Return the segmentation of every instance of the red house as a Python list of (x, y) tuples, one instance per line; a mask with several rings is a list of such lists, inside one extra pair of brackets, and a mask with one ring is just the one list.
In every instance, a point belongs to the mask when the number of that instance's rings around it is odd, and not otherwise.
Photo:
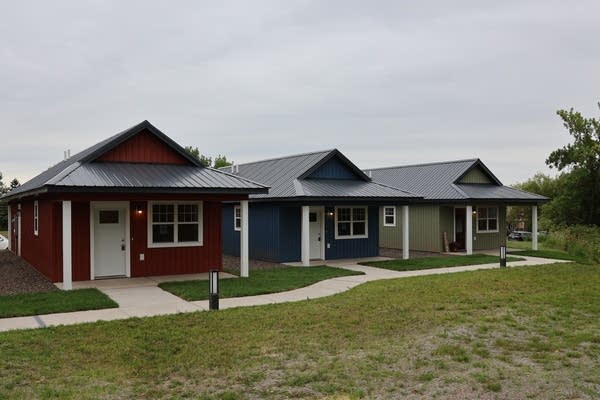
[[(57, 164), (5, 195), (9, 208), (9, 241), (11, 250), (23, 258), (54, 282), (63, 282), (63, 289), (70, 289), (72, 281), (90, 280), (111, 277), (132, 277), (206, 272), (211, 268), (221, 268), (221, 202), (237, 201), (246, 202), (250, 193), (267, 193), (268, 187), (231, 174), (206, 167), (148, 121), (144, 121)], [(242, 273), (247, 273), (247, 247), (242, 249)], [(246, 228), (241, 246), (248, 245)]]

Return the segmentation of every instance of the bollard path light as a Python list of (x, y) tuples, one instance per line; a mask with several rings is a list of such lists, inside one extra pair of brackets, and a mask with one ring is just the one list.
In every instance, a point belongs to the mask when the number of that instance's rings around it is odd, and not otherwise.
[(209, 310), (219, 310), (219, 270), (211, 269), (209, 272)]
[(506, 245), (501, 245), (500, 248), (500, 266), (502, 267), (506, 267), (507, 263)]

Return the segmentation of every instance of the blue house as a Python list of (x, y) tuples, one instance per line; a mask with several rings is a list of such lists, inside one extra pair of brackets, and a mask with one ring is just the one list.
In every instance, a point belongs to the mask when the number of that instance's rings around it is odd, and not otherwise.
[[(241, 177), (270, 186), (269, 194), (250, 194), (248, 202), (223, 204), (222, 216), (223, 253), (238, 257), (245, 247), (243, 242), (240, 247), (240, 239), (246, 237), (248, 241), (247, 249), (250, 258), (278, 262), (301, 262), (307, 266), (313, 260), (379, 256), (379, 206), (402, 206), (408, 216), (408, 204), (422, 197), (374, 181), (340, 152), (335, 149), (259, 161), (222, 168), (223, 170)], [(242, 215), (248, 209), (248, 228), (242, 226)], [(240, 233), (249, 232), (247, 236)]]

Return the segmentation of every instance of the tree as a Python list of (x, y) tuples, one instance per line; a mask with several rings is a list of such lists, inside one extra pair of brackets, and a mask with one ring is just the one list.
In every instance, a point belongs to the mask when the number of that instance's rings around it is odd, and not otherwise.
[(20, 181), (19, 183), (18, 179), (15, 178), (11, 181), (10, 186), (10, 190), (11, 190), (19, 186), (20, 186)]
[[(5, 231), (8, 227), (8, 209), (6, 201), (0, 201), (0, 230)], [(3, 175), (0, 171), (0, 196), (8, 192), (21, 184), (19, 182), (15, 177), (7, 187), (3, 181)]]
[(214, 158), (214, 165), (213, 162), (213, 158), (200, 154), (198, 147), (189, 146), (185, 146), (185, 150), (200, 161), (205, 167), (221, 168), (222, 167), (232, 165), (232, 163), (227, 160), (226, 156), (220, 154)]
[[(580, 113), (574, 111), (572, 107), (569, 111), (561, 110), (556, 112), (563, 121), (563, 124), (573, 138), (573, 142), (552, 152), (547, 158), (546, 163), (551, 168), (556, 168), (560, 171), (565, 171), (567, 179), (563, 177), (561, 193), (569, 198), (569, 203), (563, 206), (579, 209), (580, 213), (579, 223), (600, 225), (600, 119), (586, 118)], [(573, 221), (564, 221), (568, 224), (578, 223)], [(563, 191), (571, 191), (569, 195)]]

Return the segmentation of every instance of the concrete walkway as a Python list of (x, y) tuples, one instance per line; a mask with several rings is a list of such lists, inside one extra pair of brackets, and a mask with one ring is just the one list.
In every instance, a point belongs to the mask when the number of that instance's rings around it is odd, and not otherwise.
[[(120, 308), (43, 315), (0, 319), (0, 332), (17, 329), (38, 328), (60, 325), (69, 325), (89, 322), (115, 320), (133, 317), (142, 317), (208, 310), (208, 300), (188, 302), (155, 286), (161, 279), (151, 285), (146, 281), (141, 285), (112, 285), (104, 284), (97, 287), (118, 303)], [(356, 263), (363, 260), (343, 260), (339, 261), (327, 261), (327, 265), (358, 271), (363, 271), (365, 275), (340, 277), (321, 281), (309, 286), (285, 292), (254, 296), (224, 299), (220, 299), (220, 309), (247, 306), (253, 306), (298, 301), (329, 296), (346, 291), (365, 282), (379, 280), (431, 275), (500, 268), (498, 264), (485, 264), (411, 271), (396, 271), (359, 265)], [(521, 256), (526, 260), (509, 263), (509, 267), (525, 266), (569, 262), (564, 260), (556, 260)]]

